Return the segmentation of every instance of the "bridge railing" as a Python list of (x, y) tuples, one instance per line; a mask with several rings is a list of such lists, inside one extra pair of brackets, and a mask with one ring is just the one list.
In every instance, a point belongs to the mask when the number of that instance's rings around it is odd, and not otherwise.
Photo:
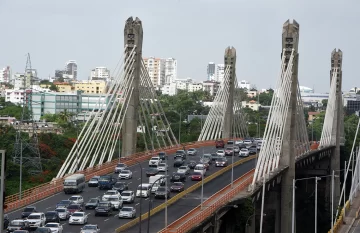
[[(32, 188), (23, 191), (20, 200), (19, 193), (8, 196), (5, 199), (5, 203), (7, 206), (6, 212), (12, 211), (30, 204), (60, 192), (63, 191), (63, 182), (65, 178), (59, 178)], [(187, 149), (191, 147), (198, 147), (214, 145), (215, 141), (205, 141), (203, 142), (196, 142), (186, 143), (169, 147), (161, 148), (154, 151), (141, 152), (134, 154), (130, 156), (133, 160), (130, 159), (124, 162), (129, 166), (134, 165), (138, 162), (142, 162), (147, 160), (154, 156), (154, 152), (156, 153), (162, 151), (169, 153), (173, 153), (177, 150), (182, 149), (184, 145)], [(114, 170), (114, 168), (119, 161), (118, 158), (109, 162), (78, 172), (79, 173), (85, 174), (86, 180), (87, 182), (93, 176), (109, 174)]]

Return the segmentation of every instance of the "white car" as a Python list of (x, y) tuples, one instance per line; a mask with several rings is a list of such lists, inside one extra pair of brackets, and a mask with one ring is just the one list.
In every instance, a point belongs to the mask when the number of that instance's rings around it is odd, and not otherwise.
[(62, 220), (67, 220), (70, 216), (70, 212), (66, 209), (68, 208), (58, 208), (54, 210), (58, 213), (59, 218)]
[(187, 150), (187, 154), (190, 155), (194, 156), (197, 155), (197, 150), (194, 148), (190, 148)]
[(130, 170), (121, 170), (118, 176), (119, 179), (131, 179), (133, 174), (132, 173)]
[(88, 217), (86, 213), (84, 212), (74, 212), (70, 218), (69, 219), (69, 224), (81, 224), (83, 225), (87, 223), (88, 221)]
[(239, 153), (240, 158), (241, 157), (245, 157), (249, 156), (249, 150), (246, 148), (242, 148)]
[(122, 199), (124, 203), (133, 203), (135, 199), (135, 193), (133, 191), (127, 190), (125, 192), (124, 190), (121, 194)]
[(251, 140), (244, 140), (244, 145), (245, 143), (246, 147), (249, 147), (253, 144)]
[(47, 223), (45, 226), (45, 227), (50, 228), (51, 232), (54, 233), (62, 233), (63, 231), (63, 226), (61, 224), (57, 223)]
[(108, 190), (107, 193), (106, 191), (102, 197), (102, 201), (108, 201), (109, 197), (111, 196), (115, 196), (115, 195), (119, 197), (121, 196), (119, 192), (116, 190)]
[(72, 196), (67, 200), (69, 200), (73, 202), (73, 204), (78, 204), (82, 205), (84, 204), (84, 200), (82, 196), (78, 195), (74, 195)]
[(161, 172), (165, 172), (167, 170), (168, 172), (168, 165), (165, 163), (159, 163), (159, 165), (157, 167), (158, 171)]
[(120, 219), (121, 218), (135, 218), (136, 216), (136, 209), (133, 207), (125, 206), (127, 207), (124, 207), (120, 210), (118, 215)]
[(225, 151), (223, 150), (219, 150), (215, 153), (219, 156), (225, 156)]
[(121, 195), (120, 197), (116, 195), (112, 196), (111, 195), (108, 199), (108, 200), (111, 204), (111, 205), (113, 208), (118, 210), (122, 208), (123, 206), (123, 201)]
[(29, 224), (30, 228), (34, 228), (41, 227), (45, 225), (45, 219), (46, 221), (45, 214), (43, 213), (33, 213), (28, 216), (27, 220)]
[(122, 163), (118, 163), (115, 168), (114, 171), (115, 173), (119, 173), (120, 171), (128, 168), (126, 164)]
[(100, 233), (100, 229), (97, 224), (89, 224), (85, 225), (84, 227), (82, 227), (80, 232), (83, 233)]
[(235, 145), (238, 145), (243, 144), (243, 141), (241, 140), (236, 140), (235, 143)]
[(177, 171), (177, 173), (181, 173), (186, 175), (189, 174), (190, 170), (191, 169), (187, 166), (180, 166)]
[(152, 157), (149, 161), (149, 166), (156, 166), (157, 167), (160, 162), (162, 162), (161, 158), (157, 156), (156, 157)]

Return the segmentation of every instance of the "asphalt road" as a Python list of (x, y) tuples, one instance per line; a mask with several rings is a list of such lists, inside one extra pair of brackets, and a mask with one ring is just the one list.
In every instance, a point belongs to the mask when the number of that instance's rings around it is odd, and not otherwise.
[[(117, 212), (112, 216), (108, 217), (94, 216), (94, 210), (84, 210), (88, 215), (88, 224), (98, 224), (102, 233), (112, 233), (116, 228), (129, 221), (128, 219), (118, 219)], [(62, 192), (50, 197), (49, 197), (34, 204), (38, 211), (45, 212), (54, 210), (57, 203), (61, 201), (69, 198), (72, 194), (65, 194)], [(135, 165), (129, 168), (133, 171), (133, 178), (125, 181), (129, 186), (129, 190), (136, 191), (137, 186), (141, 183), (140, 167), (139, 165)], [(98, 197), (100, 198), (107, 190), (100, 190), (95, 187), (86, 187), (84, 191), (81, 194), (86, 202), (91, 198)], [(215, 180), (206, 185), (212, 188), (205, 189), (206, 196), (209, 196), (230, 182), (228, 177), (227, 180), (217, 183)], [(67, 221), (61, 221), (64, 229), (64, 233), (79, 233), (82, 226), (73, 225), (69, 225)], [(192, 160), (199, 161), (199, 155), (216, 151), (216, 147), (205, 147), (197, 150), (199, 151), (198, 156), (188, 156), (187, 161)], [(149, 198), (142, 199), (142, 209), (141, 213), (144, 213), (148, 211)], [(124, 206), (135, 206), (137, 211), (137, 216), (139, 216), (140, 211), (139, 198), (136, 198), (134, 204), (124, 204)], [(178, 169), (173, 167), (173, 156), (169, 156), (169, 169), (168, 174), (171, 174)], [(7, 214), (12, 219), (21, 217), (22, 210), (18, 210)], [(211, 169), (206, 173), (209, 175), (221, 169), (222, 168), (216, 168), (212, 165)], [(184, 183), (186, 188), (194, 184), (196, 182), (188, 180)], [(156, 200), (152, 206), (155, 207), (163, 202), (163, 200)], [(144, 171), (143, 173), (143, 183), (148, 183), (148, 176), (147, 178)], [(141, 163), (142, 168), (145, 169), (148, 167), (148, 161)], [(240, 158), (236, 156), (233, 161), (239, 160)], [(247, 169), (239, 169), (241, 170), (248, 171), (250, 167)], [(235, 173), (238, 174), (239, 167)], [(112, 175), (117, 177), (117, 173)], [(228, 162), (231, 162), (230, 157)], [(244, 165), (240, 165), (242, 168)]]
[[(187, 213), (201, 203), (201, 188), (187, 195), (183, 198), (177, 201), (175, 204), (168, 207), (168, 218), (167, 216), (168, 225)], [(204, 197), (204, 201), (216, 192), (223, 188), (230, 183), (231, 179), (231, 170), (230, 170), (214, 179), (208, 183), (204, 185), (203, 193)], [(142, 221), (141, 231), (144, 233), (155, 233), (163, 229), (165, 225), (165, 210), (163, 210), (158, 213), (150, 217), (150, 224), (149, 231), (147, 231), (148, 227), (148, 221), (146, 220)], [(251, 160), (234, 168), (234, 179), (236, 179), (244, 174), (255, 166), (255, 161)], [(138, 225), (125, 231), (127, 233), (139, 233), (139, 227)], [(157, 201), (155, 199), (155, 204)]]
[(360, 219), (359, 219), (355, 221), (352, 227), (349, 232), (350, 233), (360, 233)]

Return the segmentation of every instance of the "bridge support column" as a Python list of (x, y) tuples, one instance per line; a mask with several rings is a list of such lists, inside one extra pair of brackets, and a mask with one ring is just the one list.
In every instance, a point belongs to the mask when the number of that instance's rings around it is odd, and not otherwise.
[[(268, 200), (268, 205), (266, 208), (265, 213), (267, 214), (265, 218), (267, 221), (271, 221), (275, 220), (274, 223), (274, 231), (272, 231), (270, 232), (276, 233), (280, 233), (281, 213), (281, 199), (280, 190), (276, 191), (275, 190), (266, 195), (268, 195), (270, 197), (266, 200)], [(270, 213), (274, 215), (270, 217)], [(269, 210), (269, 213), (267, 213), (267, 210)]]
[(124, 36), (125, 46), (127, 46), (125, 61), (130, 56), (130, 52), (134, 49), (135, 53), (133, 67), (127, 72), (130, 74), (128, 78), (133, 80), (131, 86), (133, 89), (129, 102), (124, 121), (122, 128), (122, 150), (121, 154), (123, 157), (128, 156), (135, 153), (136, 149), (138, 118), (139, 94), (140, 77), (141, 73), (142, 51), (143, 31), (141, 22), (137, 17), (135, 20), (131, 17), (127, 20), (124, 31)]

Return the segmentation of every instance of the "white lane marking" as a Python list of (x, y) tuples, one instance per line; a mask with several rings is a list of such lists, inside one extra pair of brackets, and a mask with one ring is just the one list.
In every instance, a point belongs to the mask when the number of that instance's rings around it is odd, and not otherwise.
[(65, 224), (67, 223), (63, 223), (63, 224), (60, 225), (62, 226), (67, 225)]
[(133, 173), (136, 173), (138, 171), (133, 171)]
[(150, 199), (148, 198), (144, 199), (146, 200)]
[(129, 182), (128, 185), (132, 183), (133, 182)]
[(115, 214), (114, 217), (118, 217), (118, 214)]
[(49, 209), (53, 207), (48, 207), (45, 209)]
[[(360, 219), (358, 220), (357, 221), (357, 222), (352, 232), (350, 233), (354, 233), (359, 223)], [(353, 225), (354, 227), (354, 224)]]
[(136, 203), (135, 206), (139, 205), (141, 203)]
[(103, 221), (108, 221), (110, 219), (106, 219)]
[(141, 180), (141, 178), (138, 178), (138, 180)]

